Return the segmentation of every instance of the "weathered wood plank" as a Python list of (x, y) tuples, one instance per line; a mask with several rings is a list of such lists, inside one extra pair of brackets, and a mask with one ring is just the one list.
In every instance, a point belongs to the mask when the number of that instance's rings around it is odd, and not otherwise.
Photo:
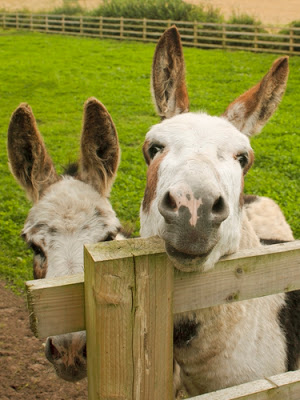
[[(300, 289), (300, 241), (264, 247), (255, 251), (251, 250), (246, 250), (224, 258), (216, 264), (214, 269), (206, 273), (181, 273), (176, 270), (174, 282), (174, 289), (173, 312), (176, 313), (203, 308), (223, 303), (263, 296), (275, 293)], [(40, 337), (84, 329), (84, 306), (83, 275), (75, 277), (66, 277), (55, 280), (39, 280), (27, 282), (28, 303), (31, 315), (31, 322), (32, 330)], [(132, 255), (137, 256), (152, 255), (159, 258), (161, 264), (166, 264), (168, 259), (164, 251), (163, 242), (157, 238), (149, 239), (133, 239), (125, 241), (108, 242), (96, 245), (89, 245), (88, 249), (92, 256), (102, 252), (102, 261), (111, 259), (112, 255), (117, 259), (128, 253), (128, 245)], [(125, 247), (126, 253), (122, 252)]]
[(201, 273), (197, 272), (188, 274), (176, 271), (174, 287), (174, 313), (179, 313), (199, 309), (230, 302), (244, 300), (284, 292), (300, 289), (300, 241), (295, 241), (289, 243), (267, 246), (258, 249), (248, 250), (244, 250), (229, 256), (223, 258), (215, 265), (214, 269), (205, 273)]
[[(113, 243), (114, 253), (103, 251), (103, 247), (88, 246), (85, 255), (86, 313), (87, 334), (89, 399), (105, 400), (112, 398), (137, 400), (144, 398), (171, 400), (173, 395), (172, 382), (173, 371), (172, 364), (173, 355), (172, 342), (173, 323), (172, 314), (173, 266), (161, 262), (160, 257), (152, 254), (144, 254), (145, 242), (143, 240), (136, 242), (123, 241)], [(94, 350), (99, 348), (99, 354)]]
[[(120, 399), (132, 399), (133, 386), (132, 339), (132, 314), (133, 306), (134, 270), (133, 258), (130, 253), (123, 251), (123, 258), (112, 260), (110, 256), (101, 264), (85, 250), (85, 285), (88, 287), (86, 301), (87, 354), (88, 361), (88, 384), (89, 400), (104, 400), (113, 398)], [(95, 257), (98, 252), (94, 252)]]
[(296, 371), (293, 371), (278, 375), (265, 379), (252, 382), (202, 395), (191, 398), (188, 400), (299, 400), (300, 396), (300, 370)]
[(173, 281), (174, 269), (170, 262), (166, 264), (160, 261), (162, 256), (152, 255), (137, 255), (134, 253), (136, 284), (136, 299), (134, 319), (134, 335), (133, 339), (134, 361), (134, 395), (133, 399), (173, 399), (173, 318), (172, 311), (173, 289)]
[(27, 302), (30, 320), (30, 325), (33, 332), (37, 337), (43, 337), (77, 331), (85, 329), (84, 291), (83, 278), (83, 274), (51, 279), (43, 279), (26, 282)]

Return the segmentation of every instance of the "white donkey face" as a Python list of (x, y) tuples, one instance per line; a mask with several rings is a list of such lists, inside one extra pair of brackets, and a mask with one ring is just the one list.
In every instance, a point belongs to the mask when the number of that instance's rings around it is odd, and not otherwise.
[(272, 114), (280, 100), (285, 88), (288, 71), (287, 57), (277, 60), (262, 81), (231, 104), (222, 117), (211, 117), (206, 114), (188, 112), (189, 105), (184, 76), (184, 64), (179, 33), (174, 27), (166, 31), (158, 43), (154, 57), (152, 79), (154, 100), (160, 116), (165, 119), (149, 131), (143, 148), (145, 159), (148, 165), (147, 184), (141, 210), (141, 236), (159, 235), (165, 240), (167, 252), (180, 269), (187, 270), (198, 268), (205, 270), (211, 268), (222, 255), (237, 251), (240, 242), (243, 198), (243, 182), (244, 176), (253, 162), (254, 156), (247, 136), (257, 133)]
[(141, 212), (141, 232), (142, 236), (160, 235), (166, 242), (166, 249), (170, 256), (181, 264), (186, 264), (186, 269), (192, 264), (205, 262), (207, 266), (216, 261), (225, 250), (232, 252), (236, 251), (240, 237), (240, 231), (239, 226), (242, 203), (243, 179), (244, 174), (253, 161), (253, 153), (247, 137), (239, 132), (235, 127), (223, 118), (212, 117), (202, 113), (185, 113), (166, 120), (152, 128), (147, 134), (144, 149), (146, 156), (150, 161), (147, 178), (147, 186)]
[(114, 240), (120, 228), (120, 224), (114, 212), (108, 199), (102, 196), (91, 186), (72, 177), (64, 177), (58, 182), (52, 185), (43, 196), (33, 207), (30, 211), (22, 232), (24, 238), (34, 253), (34, 276), (41, 279), (43, 272), (47, 278), (57, 276), (70, 275), (83, 272), (83, 244)]
[(56, 174), (54, 167), (39, 133), (30, 107), (25, 104), (21, 104), (11, 118), (8, 135), (8, 149), (11, 168), (13, 173), (34, 203), (25, 223), (22, 235), (34, 252), (34, 278), (41, 278), (75, 274), (83, 271), (83, 244), (92, 243), (114, 239), (120, 229), (120, 224), (114, 212), (108, 199), (109, 192), (119, 163), (119, 148), (117, 134), (112, 121), (107, 111), (101, 103), (92, 97), (86, 102), (81, 143), (81, 158), (72, 176), (67, 175), (60, 177)]

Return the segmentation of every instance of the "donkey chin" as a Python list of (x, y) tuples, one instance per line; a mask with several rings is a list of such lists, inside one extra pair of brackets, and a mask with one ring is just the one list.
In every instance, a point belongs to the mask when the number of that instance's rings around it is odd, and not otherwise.
[[(225, 254), (222, 249), (219, 245), (212, 247), (208, 252), (204, 253), (199, 253), (195, 255), (181, 252), (175, 249), (173, 246), (166, 242), (165, 247), (167, 254), (169, 258), (177, 269), (184, 272), (206, 272), (212, 269), (218, 260)], [(237, 250), (232, 250), (231, 252), (226, 251), (226, 255), (233, 253)]]
[(238, 230), (230, 230), (229, 227), (233, 218), (228, 217), (228, 220), (223, 222), (220, 227), (205, 238), (198, 239), (197, 241), (190, 240), (189, 243), (179, 240), (174, 241), (174, 236), (169, 234), (168, 230), (164, 229), (159, 235), (164, 241), (167, 254), (169, 258), (177, 269), (186, 272), (191, 272), (196, 271), (201, 272), (205, 272), (213, 268), (222, 256), (237, 252), (240, 239), (240, 235)]
[(198, 271), (205, 272), (207, 263), (209, 261), (209, 257), (211, 253), (211, 251), (204, 254), (199, 254), (195, 255), (181, 252), (175, 249), (173, 246), (166, 242), (165, 246), (168, 256), (177, 269), (185, 272), (189, 272), (197, 270)]

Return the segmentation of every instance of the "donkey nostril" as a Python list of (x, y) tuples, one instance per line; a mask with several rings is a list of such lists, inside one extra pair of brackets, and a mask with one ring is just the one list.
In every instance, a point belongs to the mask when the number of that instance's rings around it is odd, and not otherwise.
[(212, 207), (212, 214), (214, 223), (220, 224), (222, 222), (228, 217), (229, 213), (229, 208), (226, 202), (222, 196), (219, 196), (215, 201)]
[(177, 208), (177, 204), (176, 201), (170, 192), (167, 192), (164, 197), (163, 201), (163, 205), (165, 208), (173, 210)]
[(212, 209), (212, 212), (216, 214), (218, 214), (222, 212), (223, 212), (225, 205), (225, 204), (224, 200), (222, 196), (218, 196), (220, 197), (214, 202)]

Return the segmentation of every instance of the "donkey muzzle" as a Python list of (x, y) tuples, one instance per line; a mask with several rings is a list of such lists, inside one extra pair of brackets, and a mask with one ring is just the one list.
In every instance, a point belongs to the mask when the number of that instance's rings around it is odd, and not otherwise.
[(195, 189), (184, 183), (169, 188), (165, 193), (159, 203), (159, 212), (163, 217), (165, 222), (162, 237), (166, 242), (178, 251), (188, 254), (198, 255), (207, 253), (215, 244), (218, 238), (218, 230), (221, 223), (229, 216), (229, 207), (224, 197), (220, 191), (216, 189), (209, 190), (201, 190), (201, 184)]

